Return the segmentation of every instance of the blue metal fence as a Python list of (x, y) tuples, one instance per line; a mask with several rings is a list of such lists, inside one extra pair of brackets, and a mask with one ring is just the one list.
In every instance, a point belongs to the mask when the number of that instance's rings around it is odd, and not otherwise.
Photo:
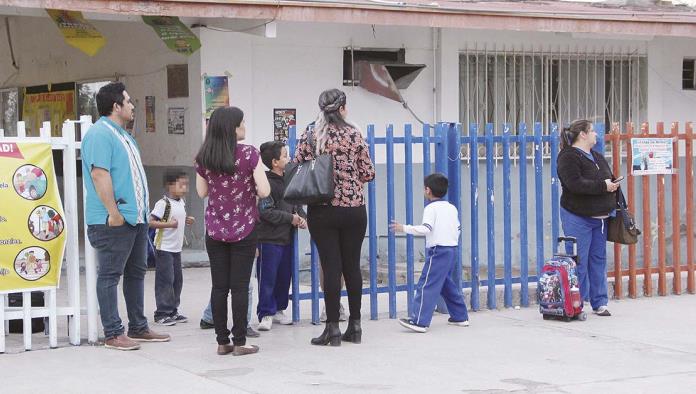
[[(367, 127), (367, 142), (374, 161), (377, 146), (385, 146), (386, 185), (378, 185), (374, 182), (368, 183), (368, 230), (369, 286), (363, 289), (363, 294), (370, 294), (370, 319), (377, 319), (379, 310), (378, 293), (388, 293), (388, 311), (391, 319), (397, 316), (397, 293), (406, 291), (407, 309), (411, 308), (415, 283), (414, 238), (408, 235), (405, 246), (406, 284), (397, 284), (397, 247), (395, 233), (389, 232), (387, 236), (387, 284), (378, 284), (378, 261), (385, 256), (378, 256), (378, 223), (388, 223), (396, 218), (396, 186), (395, 155), (398, 149), (403, 152), (404, 180), (404, 205), (406, 222), (414, 223), (414, 199), (421, 201), (421, 189), (414, 190), (414, 165), (422, 165), (423, 174), (430, 174), (433, 163), (435, 171), (445, 173), (450, 181), (449, 194), (445, 197), (463, 214), (462, 209), (469, 211), (469, 223), (462, 222), (462, 233), (470, 233), (470, 244), (465, 246), (461, 235), (455, 279), (464, 288), (471, 288), (471, 297), (467, 302), (472, 310), (480, 310), (479, 289), (487, 286), (487, 308), (497, 309), (496, 286), (503, 285), (504, 308), (513, 306), (513, 283), (520, 283), (520, 306), (529, 306), (529, 282), (536, 282), (536, 272), (540, 271), (545, 254), (544, 238), (556, 239), (559, 234), (559, 203), (560, 187), (556, 172), (556, 161), (559, 144), (559, 128), (553, 123), (548, 133), (544, 133), (540, 123), (533, 124), (533, 134), (529, 134), (526, 123), (516, 127), (507, 123), (497, 134), (492, 124), (484, 124), (484, 133), (480, 134), (479, 125), (469, 125), (467, 136), (463, 134), (461, 124), (440, 123), (433, 126), (422, 126), (422, 136), (413, 136), (412, 125), (405, 125), (397, 137), (393, 125), (387, 125), (384, 137), (376, 137), (373, 124)], [(311, 300), (312, 322), (319, 323), (319, 302), (323, 295), (319, 290), (318, 255), (314, 246), (310, 247), (311, 291), (300, 292), (300, 244), (296, 236), (292, 282), (293, 320), (298, 321), (300, 317), (300, 301)], [(478, 152), (481, 145), (485, 146), (486, 229), (486, 279), (481, 280), (479, 227), (483, 224), (479, 217), (479, 165)], [(529, 271), (528, 212), (528, 198), (533, 198), (535, 210), (532, 214), (536, 237), (534, 273)], [(502, 161), (502, 212), (497, 211), (495, 201), (495, 176), (497, 172), (498, 161)], [(551, 195), (551, 237), (546, 237), (544, 223), (544, 190)], [(527, 180), (527, 147), (532, 144), (534, 176), (533, 189), (530, 197)], [(513, 229), (514, 224), (519, 226), (519, 263), (513, 262)], [(377, 188), (386, 187), (386, 212), (378, 212)], [(594, 124), (598, 134), (599, 150), (603, 150), (604, 124)], [(295, 152), (296, 132), (292, 127), (287, 145), (291, 154)], [(422, 147), (422, 163), (413, 164), (413, 146)], [(519, 176), (519, 197), (512, 195), (511, 177)], [(470, 185), (462, 185), (462, 173), (468, 165)], [(497, 239), (495, 229), (501, 222), (503, 229), (503, 239)], [(463, 280), (462, 267), (470, 267), (470, 280)], [(463, 249), (469, 247), (470, 260), (462, 261)], [(512, 209), (519, 209), (518, 223), (513, 223)], [(550, 178), (542, 172), (545, 165), (551, 165)], [(549, 158), (543, 155), (543, 144), (549, 144)], [(502, 147), (501, 157), (494, 158), (495, 147)], [(496, 243), (503, 243), (503, 253), (496, 253)], [(462, 153), (468, 146), (469, 160), (462, 159)], [(513, 158), (510, 151), (514, 145), (518, 156)], [(468, 208), (461, 200), (469, 194)], [(517, 164), (517, 174), (513, 173), (513, 159)], [(515, 266), (519, 267), (519, 275), (512, 274)], [(497, 267), (503, 268), (500, 275), (496, 272)], [(431, 159), (431, 148), (435, 154)]]

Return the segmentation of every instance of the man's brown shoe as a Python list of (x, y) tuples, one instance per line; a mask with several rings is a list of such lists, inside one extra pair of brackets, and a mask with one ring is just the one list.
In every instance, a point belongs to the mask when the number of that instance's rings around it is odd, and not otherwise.
[(136, 350), (140, 349), (140, 345), (124, 334), (118, 335), (120, 336), (110, 338), (105, 341), (105, 348), (109, 348), (113, 349), (126, 351), (131, 350)]
[(256, 353), (259, 351), (259, 347), (255, 345), (245, 345), (241, 346), (234, 346), (233, 353), (234, 356), (240, 356), (252, 354)]
[(231, 344), (228, 344), (224, 345), (218, 345), (217, 350), (217, 354), (220, 355), (225, 355), (230, 353), (234, 351), (234, 346)]
[(161, 334), (157, 333), (150, 329), (146, 331), (138, 334), (130, 334), (130, 338), (136, 341), (147, 342), (168, 342), (171, 338), (169, 334)]

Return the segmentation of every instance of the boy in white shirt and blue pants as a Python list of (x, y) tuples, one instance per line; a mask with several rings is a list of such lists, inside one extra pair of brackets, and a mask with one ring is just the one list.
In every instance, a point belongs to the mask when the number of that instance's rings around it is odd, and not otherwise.
[(451, 277), (456, 265), (460, 230), (459, 214), (456, 207), (447, 201), (441, 199), (446, 195), (448, 188), (448, 180), (443, 174), (435, 173), (426, 177), (424, 183), (425, 188), (424, 192), (426, 199), (431, 202), (425, 207), (423, 214), (423, 220), (421, 225), (404, 225), (394, 222), (389, 226), (392, 231), (419, 236), (425, 236), (427, 252), (427, 259), (417, 285), (412, 309), (408, 318), (398, 319), (401, 325), (414, 331), (424, 333), (430, 325), (437, 302), (441, 295), (444, 300), (450, 315), (448, 323), (452, 325), (463, 326), (469, 326), (467, 309), (465, 304), (462, 290)]
[(156, 203), (154, 208), (150, 214), (149, 226), (156, 229), (154, 244), (156, 259), (155, 296), (157, 309), (154, 314), (156, 324), (168, 326), (186, 322), (187, 318), (179, 313), (180, 298), (183, 284), (183, 278), (181, 262), (181, 252), (183, 247), (185, 226), (193, 223), (193, 217), (187, 217), (184, 197), (188, 191), (188, 176), (184, 171), (173, 169), (167, 169), (164, 176), (165, 196)]

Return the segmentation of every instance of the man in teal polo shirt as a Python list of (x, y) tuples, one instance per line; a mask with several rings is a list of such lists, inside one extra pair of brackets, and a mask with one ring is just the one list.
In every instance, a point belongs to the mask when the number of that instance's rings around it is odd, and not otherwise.
[[(136, 142), (123, 127), (134, 118), (134, 107), (123, 83), (113, 82), (102, 87), (96, 96), (97, 106), (101, 117), (86, 133), (81, 146), (83, 177), (86, 190), (86, 220), (90, 244), (96, 249), (98, 262), (97, 294), (105, 337), (105, 347), (121, 350), (135, 350), (141, 347), (136, 341), (165, 342), (171, 340), (168, 334), (159, 334), (149, 329), (144, 312), (144, 278), (146, 270), (148, 231), (147, 217), (149, 210), (147, 181)], [(123, 290), (129, 322), (127, 336), (118, 312), (117, 288), (121, 276), (123, 276)]]

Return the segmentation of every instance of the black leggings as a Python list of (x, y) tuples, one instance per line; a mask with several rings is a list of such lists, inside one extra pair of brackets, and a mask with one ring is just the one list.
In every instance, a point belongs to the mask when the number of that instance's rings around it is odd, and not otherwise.
[(246, 341), (248, 298), (248, 292), (253, 263), (255, 257), (257, 237), (255, 231), (247, 237), (237, 242), (223, 242), (215, 240), (206, 235), (206, 247), (209, 258), (212, 282), (211, 303), (213, 318), (218, 345), (230, 344), (230, 331), (227, 326), (228, 322), (228, 305), (227, 298), (230, 291), (232, 299), (233, 326), (232, 331), (234, 345), (244, 345)]
[(317, 246), (322, 268), (324, 273), (324, 293), (327, 318), (327, 322), (338, 322), (339, 318), (341, 283), (341, 275), (343, 275), (348, 295), (350, 318), (359, 320), (360, 316), (362, 292), (362, 277), (360, 267), (361, 249), (367, 226), (367, 216), (365, 206), (356, 207), (310, 206), (308, 210), (307, 220), (310, 233)]

